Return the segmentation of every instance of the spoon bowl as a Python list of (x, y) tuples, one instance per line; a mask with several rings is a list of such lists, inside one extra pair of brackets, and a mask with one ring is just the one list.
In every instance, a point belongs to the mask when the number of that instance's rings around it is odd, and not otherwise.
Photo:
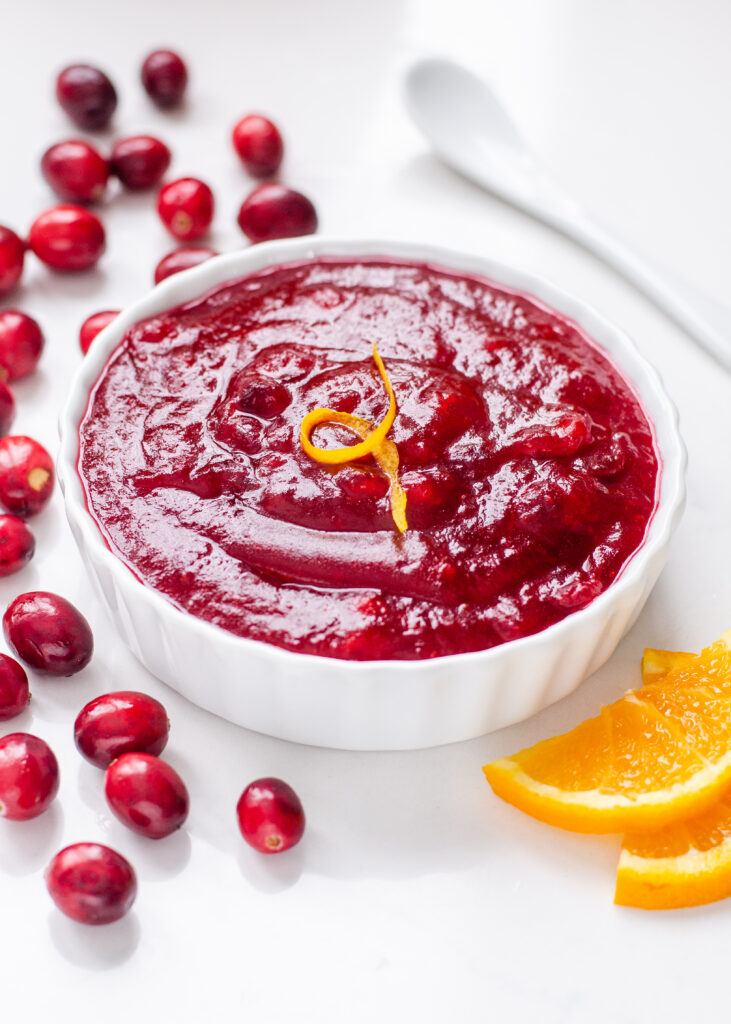
[(418, 61), (410, 68), (405, 81), (406, 103), (413, 119), (439, 157), (461, 175), (581, 244), (621, 274), (648, 297), (723, 365), (731, 371), (731, 315), (708, 297), (652, 265), (588, 216), (579, 205), (547, 176), (495, 93), (484, 80), (460, 65), (445, 59), (430, 58)]

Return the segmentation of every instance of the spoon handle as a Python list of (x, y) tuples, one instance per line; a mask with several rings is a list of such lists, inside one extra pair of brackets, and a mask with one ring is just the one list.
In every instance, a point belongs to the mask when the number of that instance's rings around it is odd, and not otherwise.
[(693, 337), (728, 370), (731, 370), (731, 312), (684, 281), (677, 279), (668, 271), (658, 269), (585, 214), (562, 193), (554, 191), (544, 181), (539, 200), (520, 204), (535, 216), (578, 242), (616, 270), (640, 290)]

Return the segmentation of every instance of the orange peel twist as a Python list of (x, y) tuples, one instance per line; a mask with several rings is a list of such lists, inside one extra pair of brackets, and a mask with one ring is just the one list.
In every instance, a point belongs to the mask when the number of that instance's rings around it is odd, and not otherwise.
[[(384, 417), (376, 427), (367, 419), (348, 413), (320, 407), (311, 411), (303, 418), (300, 429), (300, 442), (307, 455), (315, 461), (328, 465), (339, 465), (371, 455), (380, 469), (389, 480), (391, 513), (397, 529), (402, 533), (407, 530), (406, 509), (407, 497), (398, 477), (399, 455), (395, 443), (386, 437), (393, 424), (397, 410), (395, 396), (383, 362), (374, 343), (373, 356), (386, 392), (389, 398), (389, 407)], [(346, 427), (362, 439), (358, 444), (332, 449), (323, 449), (313, 444), (309, 438), (315, 427), (324, 423), (338, 423)]]

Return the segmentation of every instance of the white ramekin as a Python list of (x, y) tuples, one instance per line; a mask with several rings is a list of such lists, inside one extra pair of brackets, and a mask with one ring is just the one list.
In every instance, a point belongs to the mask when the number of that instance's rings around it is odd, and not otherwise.
[[(72, 531), (98, 592), (122, 638), (147, 669), (196, 704), (245, 727), (291, 741), (348, 749), (407, 749), (443, 744), (478, 736), (527, 717), (571, 692), (608, 658), (640, 612), (666, 560), (669, 541), (683, 508), (685, 452), (677, 427), (677, 414), (656, 373), (625, 334), (587, 305), (534, 276), (484, 258), (425, 246), (388, 241), (340, 240), (310, 237), (263, 244), (215, 259), (165, 280), (140, 301), (127, 308), (98, 336), (75, 376), (60, 424), (59, 476)], [(612, 585), (589, 605), (539, 633), (484, 651), (421, 661), (351, 662), (295, 653), (264, 643), (241, 638), (178, 609), (157, 591), (139, 581), (107, 545), (88, 510), (77, 468), (79, 427), (91, 389), (111, 353), (130, 325), (201, 294), (221, 283), (276, 264), (321, 255), (353, 257), (380, 255), (425, 262), (483, 276), (532, 295), (580, 325), (608, 354), (634, 386), (654, 427), (662, 465), (658, 504), (645, 541)]]

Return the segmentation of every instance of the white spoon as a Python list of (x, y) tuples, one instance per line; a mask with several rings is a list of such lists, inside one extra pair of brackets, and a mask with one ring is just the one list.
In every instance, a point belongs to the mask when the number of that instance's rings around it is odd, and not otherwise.
[(731, 311), (665, 271), (657, 270), (586, 215), (579, 205), (546, 176), (499, 101), (484, 81), (456, 63), (441, 59), (425, 59), (414, 64), (406, 77), (406, 97), (411, 116), (442, 160), (470, 180), (579, 242), (632, 282), (693, 337), (727, 369), (731, 370)]

